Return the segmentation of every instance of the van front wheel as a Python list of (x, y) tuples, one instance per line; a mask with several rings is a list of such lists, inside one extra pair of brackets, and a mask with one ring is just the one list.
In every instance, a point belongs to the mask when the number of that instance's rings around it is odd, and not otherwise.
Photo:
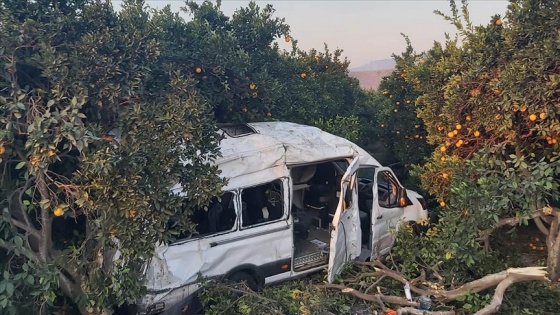
[(231, 282), (238, 283), (242, 283), (244, 282), (251, 290), (256, 291), (258, 290), (258, 285), (256, 279), (251, 275), (246, 272), (242, 271), (240, 271), (235, 273), (228, 278)]

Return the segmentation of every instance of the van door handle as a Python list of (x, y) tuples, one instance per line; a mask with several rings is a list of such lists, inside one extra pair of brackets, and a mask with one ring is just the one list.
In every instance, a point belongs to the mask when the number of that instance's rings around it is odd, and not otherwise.
[(380, 215), (375, 219), (381, 219), (383, 216), (384, 215)]

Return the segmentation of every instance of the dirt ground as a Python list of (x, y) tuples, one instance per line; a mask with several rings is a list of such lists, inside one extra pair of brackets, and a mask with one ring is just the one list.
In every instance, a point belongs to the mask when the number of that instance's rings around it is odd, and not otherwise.
[(513, 228), (515, 231), (511, 233), (512, 227), (505, 227), (498, 231), (496, 231), (492, 238), (492, 247), (496, 249), (500, 248), (501, 251), (510, 253), (511, 257), (517, 266), (545, 266), (547, 253), (546, 244), (546, 236), (539, 231), (533, 220), (530, 220), (528, 225), (524, 226), (524, 225)]

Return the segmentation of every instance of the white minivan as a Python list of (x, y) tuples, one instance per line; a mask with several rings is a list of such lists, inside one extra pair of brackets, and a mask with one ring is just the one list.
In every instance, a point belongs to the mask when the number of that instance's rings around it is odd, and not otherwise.
[(262, 122), (221, 126), (224, 138), (220, 145), (221, 157), (215, 161), (227, 182), (220, 197), (215, 199), (205, 208), (195, 210), (191, 218), (197, 225), (196, 233), (182, 236), (173, 243), (159, 246), (147, 267), (145, 278), (147, 293), (137, 306), (139, 314), (186, 314), (196, 312), (201, 305), (196, 297), (199, 287), (197, 281), (199, 274), (210, 279), (245, 281), (253, 289), (275, 282), (297, 277), (327, 268), (329, 282), (334, 280), (348, 260), (374, 258), (389, 251), (394, 238), (389, 229), (396, 228), (401, 221), (411, 221), (427, 217), (425, 203), (420, 195), (403, 187), (390, 168), (383, 167), (368, 153), (350, 141), (313, 127), (284, 122)]

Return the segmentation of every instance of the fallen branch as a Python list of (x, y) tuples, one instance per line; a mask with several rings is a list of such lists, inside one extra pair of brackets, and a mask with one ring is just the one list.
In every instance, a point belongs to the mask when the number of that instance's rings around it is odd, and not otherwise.
[(324, 284), (318, 285), (318, 288), (331, 289), (339, 289), (343, 293), (351, 295), (362, 300), (376, 303), (380, 300), (386, 303), (396, 304), (400, 305), (411, 306), (418, 306), (418, 302), (409, 301), (404, 298), (396, 296), (389, 296), (381, 294), (366, 294), (352, 288), (347, 287), (343, 285), (326, 283)]
[(405, 314), (420, 315), (455, 315), (455, 311), (451, 310), (447, 311), (431, 311), (421, 310), (409, 307), (398, 308), (397, 313), (399, 315)]
[(528, 267), (526, 268), (517, 268), (508, 270), (508, 276), (502, 281), (497, 286), (492, 299), (491, 303), (484, 308), (478, 311), (475, 315), (484, 315), (491, 314), (497, 312), (501, 305), (503, 301), (504, 294), (506, 289), (511, 285), (518, 282), (533, 281), (548, 281), (547, 274), (544, 268), (538, 267)]
[[(450, 290), (438, 289), (423, 289), (411, 284), (410, 287), (411, 291), (419, 295), (432, 296), (438, 301), (445, 302), (458, 299), (460, 297), (472, 293), (477, 293), (495, 287), (496, 289), (492, 300), (490, 304), (474, 315), (485, 315), (493, 313), (498, 310), (502, 303), (505, 291), (509, 286), (517, 282), (536, 281), (549, 281), (545, 267), (526, 267), (524, 268), (513, 268), (497, 273), (488, 275), (484, 277), (465, 284), (455, 289)], [(366, 301), (375, 302), (383, 301), (383, 302), (405, 306), (418, 306), (419, 302), (410, 301), (398, 296), (389, 296), (381, 294), (372, 294), (364, 293), (341, 284), (327, 284), (318, 285), (319, 288), (332, 289), (337, 289), (344, 293)], [(371, 266), (375, 269), (375, 273), (366, 273), (371, 276), (382, 277), (389, 277), (404, 284), (410, 282), (401, 274), (388, 268), (379, 261), (372, 262), (361, 262), (357, 264)], [(417, 312), (412, 308), (405, 308), (404, 312), (411, 314), (448, 315), (450, 311), (428, 312), (421, 311)]]

